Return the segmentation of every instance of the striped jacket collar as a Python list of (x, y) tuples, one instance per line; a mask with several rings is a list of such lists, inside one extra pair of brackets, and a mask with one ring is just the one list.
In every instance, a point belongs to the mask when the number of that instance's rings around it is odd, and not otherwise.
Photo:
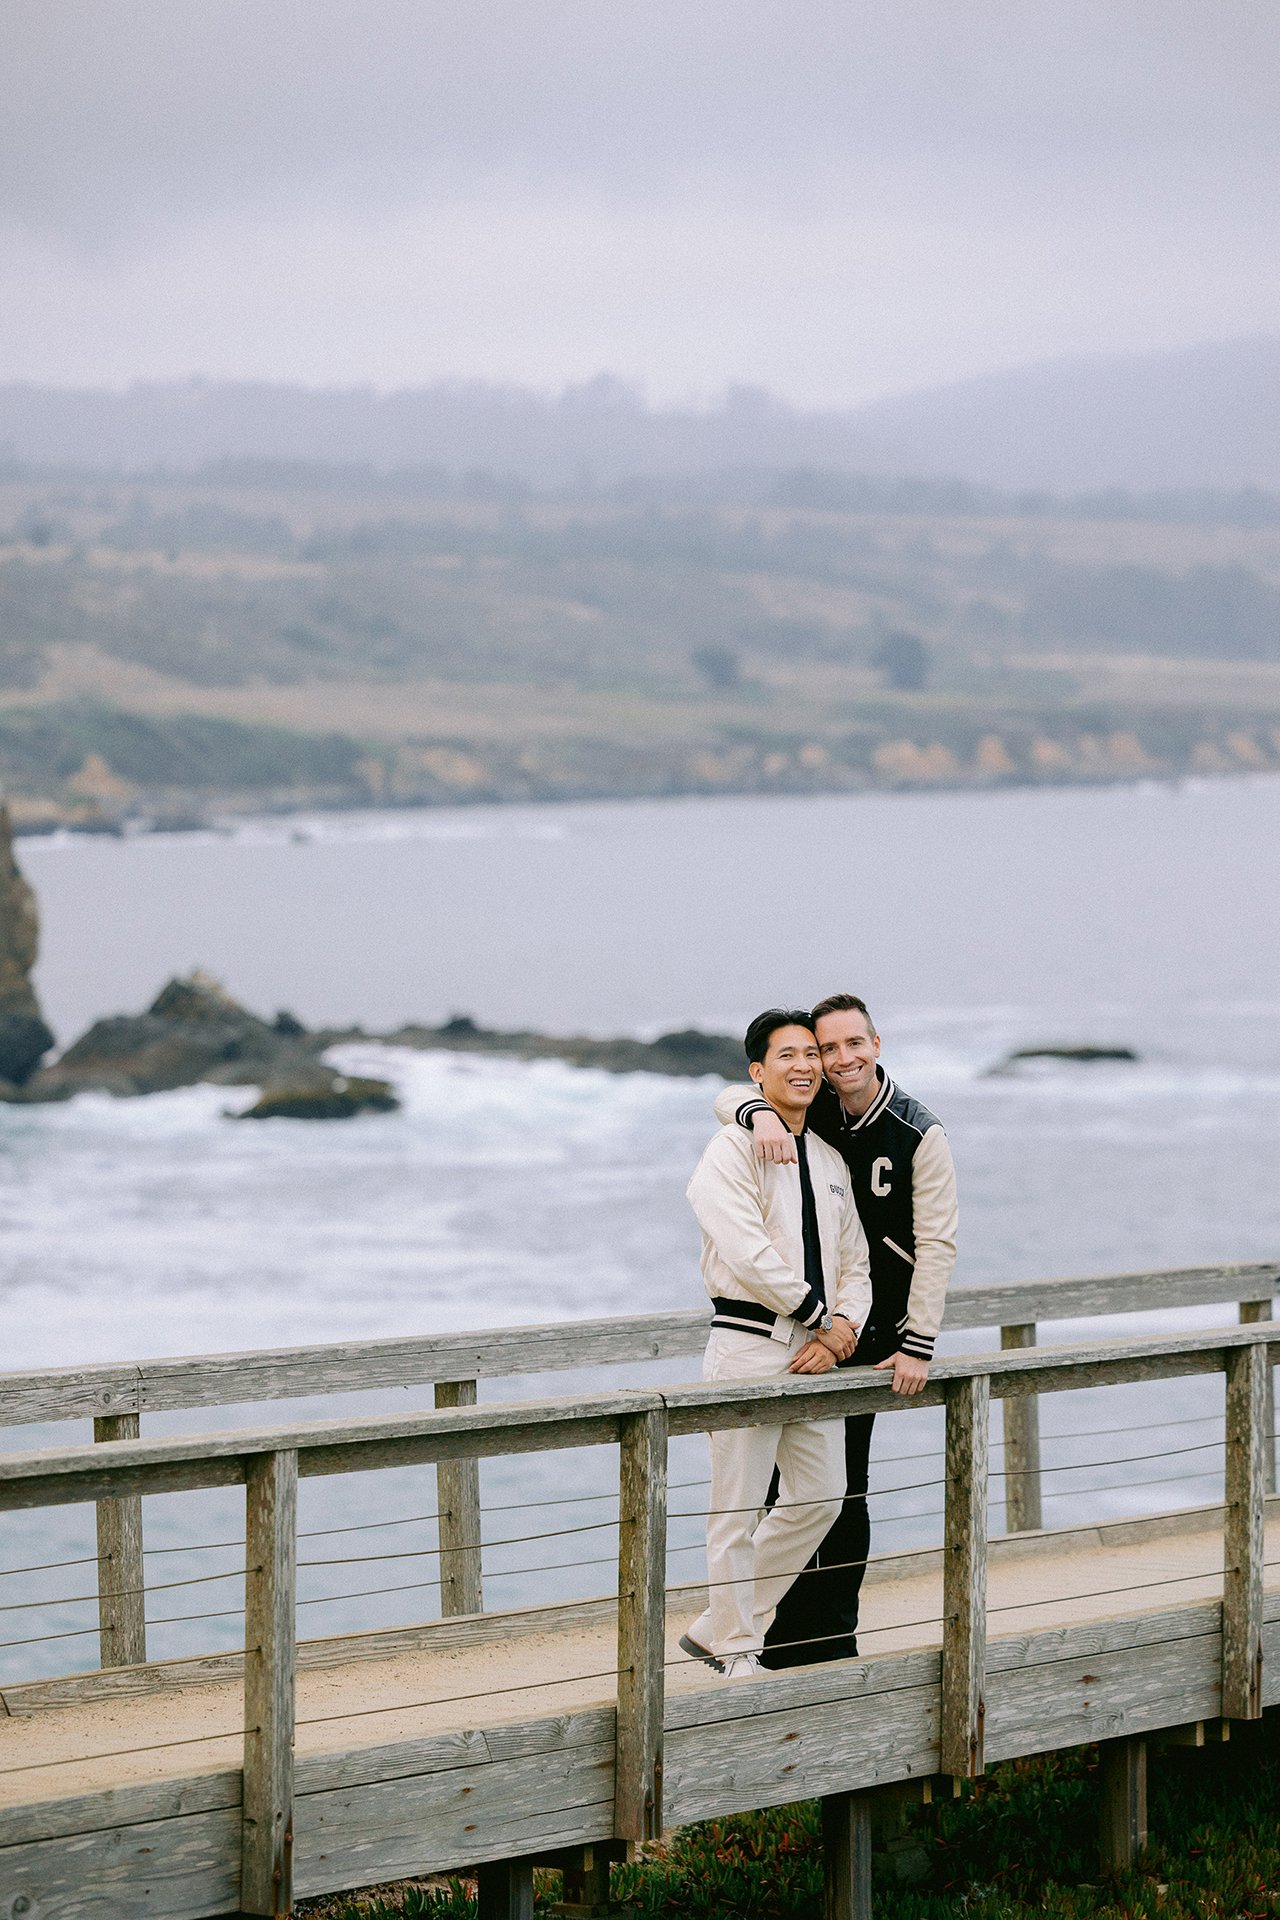
[(880, 1084), (877, 1094), (865, 1112), (855, 1119), (850, 1117), (842, 1107), (841, 1115), (844, 1128), (851, 1133), (862, 1130), (874, 1121), (885, 1109), (895, 1093), (894, 1084), (882, 1065), (878, 1065), (876, 1071)]

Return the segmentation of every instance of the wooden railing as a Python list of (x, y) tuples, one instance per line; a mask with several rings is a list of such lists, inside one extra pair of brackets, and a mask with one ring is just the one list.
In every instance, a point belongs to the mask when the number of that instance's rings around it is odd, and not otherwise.
[[(142, 1414), (431, 1384), (438, 1409), (474, 1407), (479, 1380), (694, 1356), (706, 1345), (707, 1311), (694, 1311), (161, 1360), (0, 1374), (0, 1427), (92, 1417), (97, 1442), (138, 1439)], [(1271, 1321), (1273, 1296), (1280, 1290), (1280, 1263), (1264, 1262), (952, 1289), (945, 1330), (999, 1328), (1003, 1350), (1035, 1349), (1038, 1323), (1202, 1305), (1236, 1304), (1241, 1325)], [(147, 1659), (141, 1502), (132, 1497), (98, 1502), (99, 1641), (102, 1666), (134, 1665)], [(440, 1464), (437, 1474), (442, 1610), (447, 1616), (477, 1613), (483, 1607), (478, 1459), (458, 1456)], [(1042, 1526), (1040, 1438), (1035, 1394), (1009, 1398), (1003, 1411), (1006, 1519), (1011, 1533)], [(1274, 1448), (1268, 1448), (1263, 1467), (1268, 1492), (1275, 1489)], [(1268, 1431), (1275, 1427), (1272, 1374), (1266, 1381)]]
[[(296, 1659), (296, 1503), (299, 1478), (611, 1443), (620, 1446), (614, 1834), (625, 1841), (654, 1837), (662, 1828), (667, 1437), (795, 1419), (902, 1410), (904, 1404), (869, 1372), (748, 1383), (697, 1385), (304, 1424), (162, 1439), (123, 1438), (105, 1446), (11, 1453), (0, 1462), (0, 1512), (97, 1500), (130, 1503), (143, 1495), (242, 1484), (247, 1489), (241, 1907), (245, 1913), (283, 1915), (290, 1907)], [(945, 1554), (940, 1717), (941, 1769), (960, 1778), (983, 1771), (987, 1636), (986, 1601), (987, 1429), (990, 1399), (1015, 1407), (1040, 1394), (1218, 1372), (1226, 1374), (1224, 1582), (1222, 1604), (1222, 1714), (1257, 1719), (1262, 1707), (1265, 1457), (1270, 1437), (1266, 1385), (1280, 1350), (1280, 1328), (1257, 1324), (1203, 1334), (1119, 1341), (1076, 1349), (1008, 1351), (939, 1362), (917, 1403), (945, 1407)], [(856, 1834), (833, 1795), (832, 1832)]]

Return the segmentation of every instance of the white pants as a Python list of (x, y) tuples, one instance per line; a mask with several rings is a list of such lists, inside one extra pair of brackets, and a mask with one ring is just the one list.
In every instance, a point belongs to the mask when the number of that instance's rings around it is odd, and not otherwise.
[[(707, 1532), (709, 1605), (688, 1630), (689, 1637), (719, 1656), (759, 1651), (777, 1606), (839, 1514), (845, 1488), (844, 1424), (841, 1418), (724, 1430), (710, 1434), (711, 1492)], [(715, 1382), (762, 1380), (785, 1374), (793, 1357), (811, 1335), (798, 1326), (788, 1343), (717, 1326), (713, 1328), (704, 1361), (703, 1378)], [(781, 1481), (776, 1505), (762, 1513), (775, 1464)]]

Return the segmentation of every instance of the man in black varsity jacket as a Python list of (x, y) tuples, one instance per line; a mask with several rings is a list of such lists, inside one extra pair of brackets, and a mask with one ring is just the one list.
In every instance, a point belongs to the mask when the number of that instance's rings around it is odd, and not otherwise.
[[(879, 1064), (880, 1040), (864, 1001), (851, 994), (833, 994), (812, 1011), (826, 1082), (810, 1109), (808, 1127), (840, 1151), (849, 1168), (856, 1201), (870, 1249), (873, 1305), (849, 1364), (889, 1371), (894, 1392), (909, 1396), (920, 1391), (926, 1380), (955, 1257), (957, 1209), (954, 1167), (945, 1134), (934, 1114), (894, 1084)], [(842, 1510), (806, 1571), (783, 1599), (765, 1642), (763, 1663), (776, 1668), (855, 1655), (859, 1593), (869, 1547), (868, 1466), (874, 1414), (846, 1420), (847, 1490)], [(752, 1130), (760, 1158), (784, 1162), (794, 1157), (794, 1139), (758, 1092), (729, 1088), (716, 1099), (717, 1116)]]

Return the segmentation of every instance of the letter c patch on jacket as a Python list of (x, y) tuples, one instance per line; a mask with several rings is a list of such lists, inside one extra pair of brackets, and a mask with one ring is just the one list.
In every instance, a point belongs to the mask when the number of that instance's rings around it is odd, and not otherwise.
[(887, 1197), (892, 1191), (890, 1181), (886, 1176), (893, 1171), (891, 1158), (881, 1156), (873, 1162), (870, 1179), (871, 1192), (877, 1197)]

